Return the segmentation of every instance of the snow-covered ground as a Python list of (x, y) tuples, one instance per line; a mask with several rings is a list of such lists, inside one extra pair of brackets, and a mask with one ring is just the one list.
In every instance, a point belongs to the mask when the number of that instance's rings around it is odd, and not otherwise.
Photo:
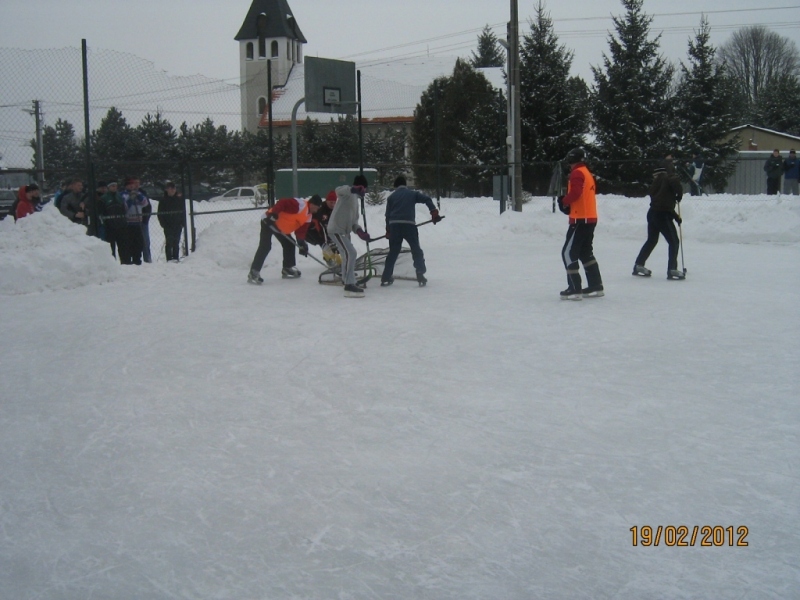
[[(645, 233), (646, 201), (602, 196), (595, 247), (608, 295), (600, 299), (564, 303), (557, 298), (566, 281), (559, 257), (567, 220), (543, 198), (500, 217), (492, 200), (442, 200), (443, 223), (419, 229), (431, 280), (426, 289), (401, 280), (388, 289), (370, 283), (365, 300), (344, 299), (340, 288), (318, 285), (319, 264), (300, 258), (301, 280), (281, 280), (275, 250), (267, 260), (264, 286), (246, 285), (245, 276), (258, 239), (258, 212), (205, 217), (195, 253), (180, 264), (116, 265), (103, 245), (50, 210), (0, 228), (0, 598), (363, 599), (796, 598), (800, 589), (800, 330), (797, 303), (800, 255), (800, 201), (796, 198), (717, 196), (683, 201), (686, 282), (666, 281), (666, 246), (662, 239), (649, 262), (651, 280), (629, 275)], [(723, 527), (724, 547), (702, 547), (702, 530), (691, 547), (669, 546), (663, 529), (658, 547), (633, 546), (631, 527), (688, 527)], [(380, 231), (380, 207), (369, 208), (370, 229)], [(737, 542), (747, 527), (746, 546), (728, 546), (728, 526)]]

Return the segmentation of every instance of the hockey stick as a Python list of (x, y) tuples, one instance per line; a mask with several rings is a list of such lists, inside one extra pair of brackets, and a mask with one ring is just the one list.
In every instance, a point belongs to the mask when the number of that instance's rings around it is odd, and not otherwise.
[[(300, 250), (301, 246), (290, 236), (285, 234), (276, 228), (270, 225), (270, 229), (275, 235), (279, 235), (289, 241)], [(311, 258), (318, 263), (327, 269), (330, 269), (329, 265), (326, 264), (318, 259), (312, 254), (309, 253), (304, 256)]]
[[(375, 238), (370, 238), (369, 242), (374, 242), (379, 240), (382, 239), (387, 238), (387, 235), (383, 234), (385, 235)], [(418, 228), (426, 224), (432, 223), (434, 219), (431, 219), (418, 224), (415, 226)], [(443, 220), (446, 216), (441, 216), (439, 220)]]
[(679, 232), (679, 239), (681, 258), (681, 264), (684, 275), (687, 273), (687, 269), (685, 268), (682, 235), (682, 218), (680, 212), (680, 202), (677, 202), (677, 213), (680, 220), (678, 224)]

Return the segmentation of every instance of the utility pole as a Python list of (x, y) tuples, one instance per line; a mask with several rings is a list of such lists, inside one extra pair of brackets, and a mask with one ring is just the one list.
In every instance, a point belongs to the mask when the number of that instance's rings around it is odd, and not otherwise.
[(511, 0), (511, 18), (508, 29), (509, 59), (509, 85), (511, 96), (509, 100), (511, 110), (512, 128), (512, 142), (511, 146), (513, 182), (512, 183), (514, 210), (518, 212), (522, 212), (522, 159), (521, 136), (520, 99), (519, 35), (519, 25), (518, 0)]
[(41, 106), (39, 100), (32, 100), (33, 110), (22, 109), (27, 113), (35, 117), (36, 147), (36, 159), (35, 163), (36, 175), (36, 180), (40, 189), (43, 189), (43, 152), (42, 131)]

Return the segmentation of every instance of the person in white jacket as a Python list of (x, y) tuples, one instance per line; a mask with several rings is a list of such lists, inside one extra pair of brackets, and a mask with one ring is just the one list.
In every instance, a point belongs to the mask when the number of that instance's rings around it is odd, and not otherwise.
[(357, 256), (356, 251), (350, 239), (350, 233), (355, 232), (362, 240), (369, 241), (369, 235), (359, 226), (359, 199), (364, 197), (367, 186), (367, 180), (363, 175), (359, 175), (354, 178), (353, 187), (345, 185), (336, 188), (337, 200), (328, 222), (327, 231), (332, 237), (342, 256), (342, 277), (344, 284), (344, 297), (364, 297), (364, 289), (356, 285), (355, 266)]

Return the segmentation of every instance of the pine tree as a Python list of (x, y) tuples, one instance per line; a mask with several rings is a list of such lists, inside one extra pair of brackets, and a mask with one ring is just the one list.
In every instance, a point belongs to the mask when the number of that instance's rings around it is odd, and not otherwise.
[[(83, 171), (85, 167), (83, 157), (75, 136), (75, 131), (73, 125), (67, 121), (58, 118), (54, 126), (45, 126), (42, 131), (43, 163), (47, 179), (53, 183), (71, 176), (75, 176)], [(35, 150), (32, 165), (36, 166), (36, 140), (30, 140), (30, 146)]]
[(496, 36), (487, 23), (478, 38), (478, 43), (477, 54), (473, 51), (469, 62), (473, 68), (503, 67), (506, 62), (504, 53), (499, 44)]
[(135, 132), (142, 144), (142, 160), (146, 163), (142, 167), (140, 176), (144, 182), (162, 182), (168, 179), (176, 179), (179, 172), (177, 161), (178, 150), (177, 139), (177, 134), (172, 125), (162, 117), (161, 113), (157, 112), (154, 116), (148, 113), (137, 128)]
[(144, 148), (140, 138), (127, 122), (121, 112), (114, 107), (111, 107), (98, 128), (91, 133), (91, 154), (99, 175), (119, 181), (126, 176), (140, 176), (142, 165), (138, 164), (143, 158)]
[[(520, 55), (520, 79), (521, 93), (520, 104), (523, 163), (540, 163), (562, 159), (571, 148), (584, 144), (584, 136), (589, 126), (588, 89), (582, 79), (569, 77), (574, 54), (558, 43), (558, 39), (553, 30), (553, 24), (541, 1), (536, 8), (536, 16), (529, 33), (523, 36)], [(549, 181), (551, 168), (549, 164), (534, 164), (523, 169), (523, 185), (526, 189), (542, 194)]]
[(232, 141), (233, 137), (228, 131), (226, 126), (216, 127), (211, 117), (202, 122), (190, 128), (184, 121), (179, 128), (178, 145), (180, 155), (186, 164), (190, 165), (192, 184), (200, 182), (212, 185), (228, 185), (231, 174), (229, 169), (233, 146)]
[(674, 101), (676, 142), (674, 150), (678, 159), (688, 159), (698, 152), (703, 155), (705, 162), (703, 180), (717, 191), (724, 190), (727, 180), (736, 168), (733, 162), (739, 144), (737, 139), (726, 140), (727, 135), (737, 123), (733, 114), (733, 103), (730, 82), (724, 65), (715, 60), (716, 49), (710, 44), (710, 29), (707, 19), (703, 17), (694, 40), (690, 40), (688, 50), (689, 66), (681, 64), (682, 74)]
[(595, 82), (593, 90), (593, 127), (596, 140), (591, 149), (594, 157), (601, 162), (596, 168), (598, 188), (607, 191), (618, 191), (632, 195), (643, 194), (651, 179), (653, 160), (663, 157), (670, 148), (670, 105), (668, 96), (674, 69), (658, 53), (660, 35), (653, 40), (649, 40), (649, 28), (652, 18), (642, 12), (643, 0), (621, 0), (627, 14), (613, 18), (617, 36), (609, 37), (610, 57), (604, 55), (604, 68), (592, 67)]
[[(438, 130), (439, 142), (439, 165), (474, 166), (478, 160), (484, 165), (504, 163), (505, 118), (505, 103), (499, 100), (499, 95), (483, 74), (477, 71), (468, 63), (458, 59), (451, 77), (437, 78), (422, 95), (415, 111), (415, 118), (412, 130), (412, 161), (415, 165), (415, 174), (420, 187), (434, 188), (437, 183), (437, 174), (434, 165), (437, 161), (436, 148), (436, 136)], [(474, 169), (442, 167), (438, 175), (438, 181), (443, 190), (459, 190), (466, 194), (487, 193), (491, 188), (491, 181), (485, 178), (486, 168)]]
[(800, 81), (796, 76), (785, 75), (768, 84), (763, 91), (755, 107), (755, 124), (764, 127), (793, 135), (800, 136)]

